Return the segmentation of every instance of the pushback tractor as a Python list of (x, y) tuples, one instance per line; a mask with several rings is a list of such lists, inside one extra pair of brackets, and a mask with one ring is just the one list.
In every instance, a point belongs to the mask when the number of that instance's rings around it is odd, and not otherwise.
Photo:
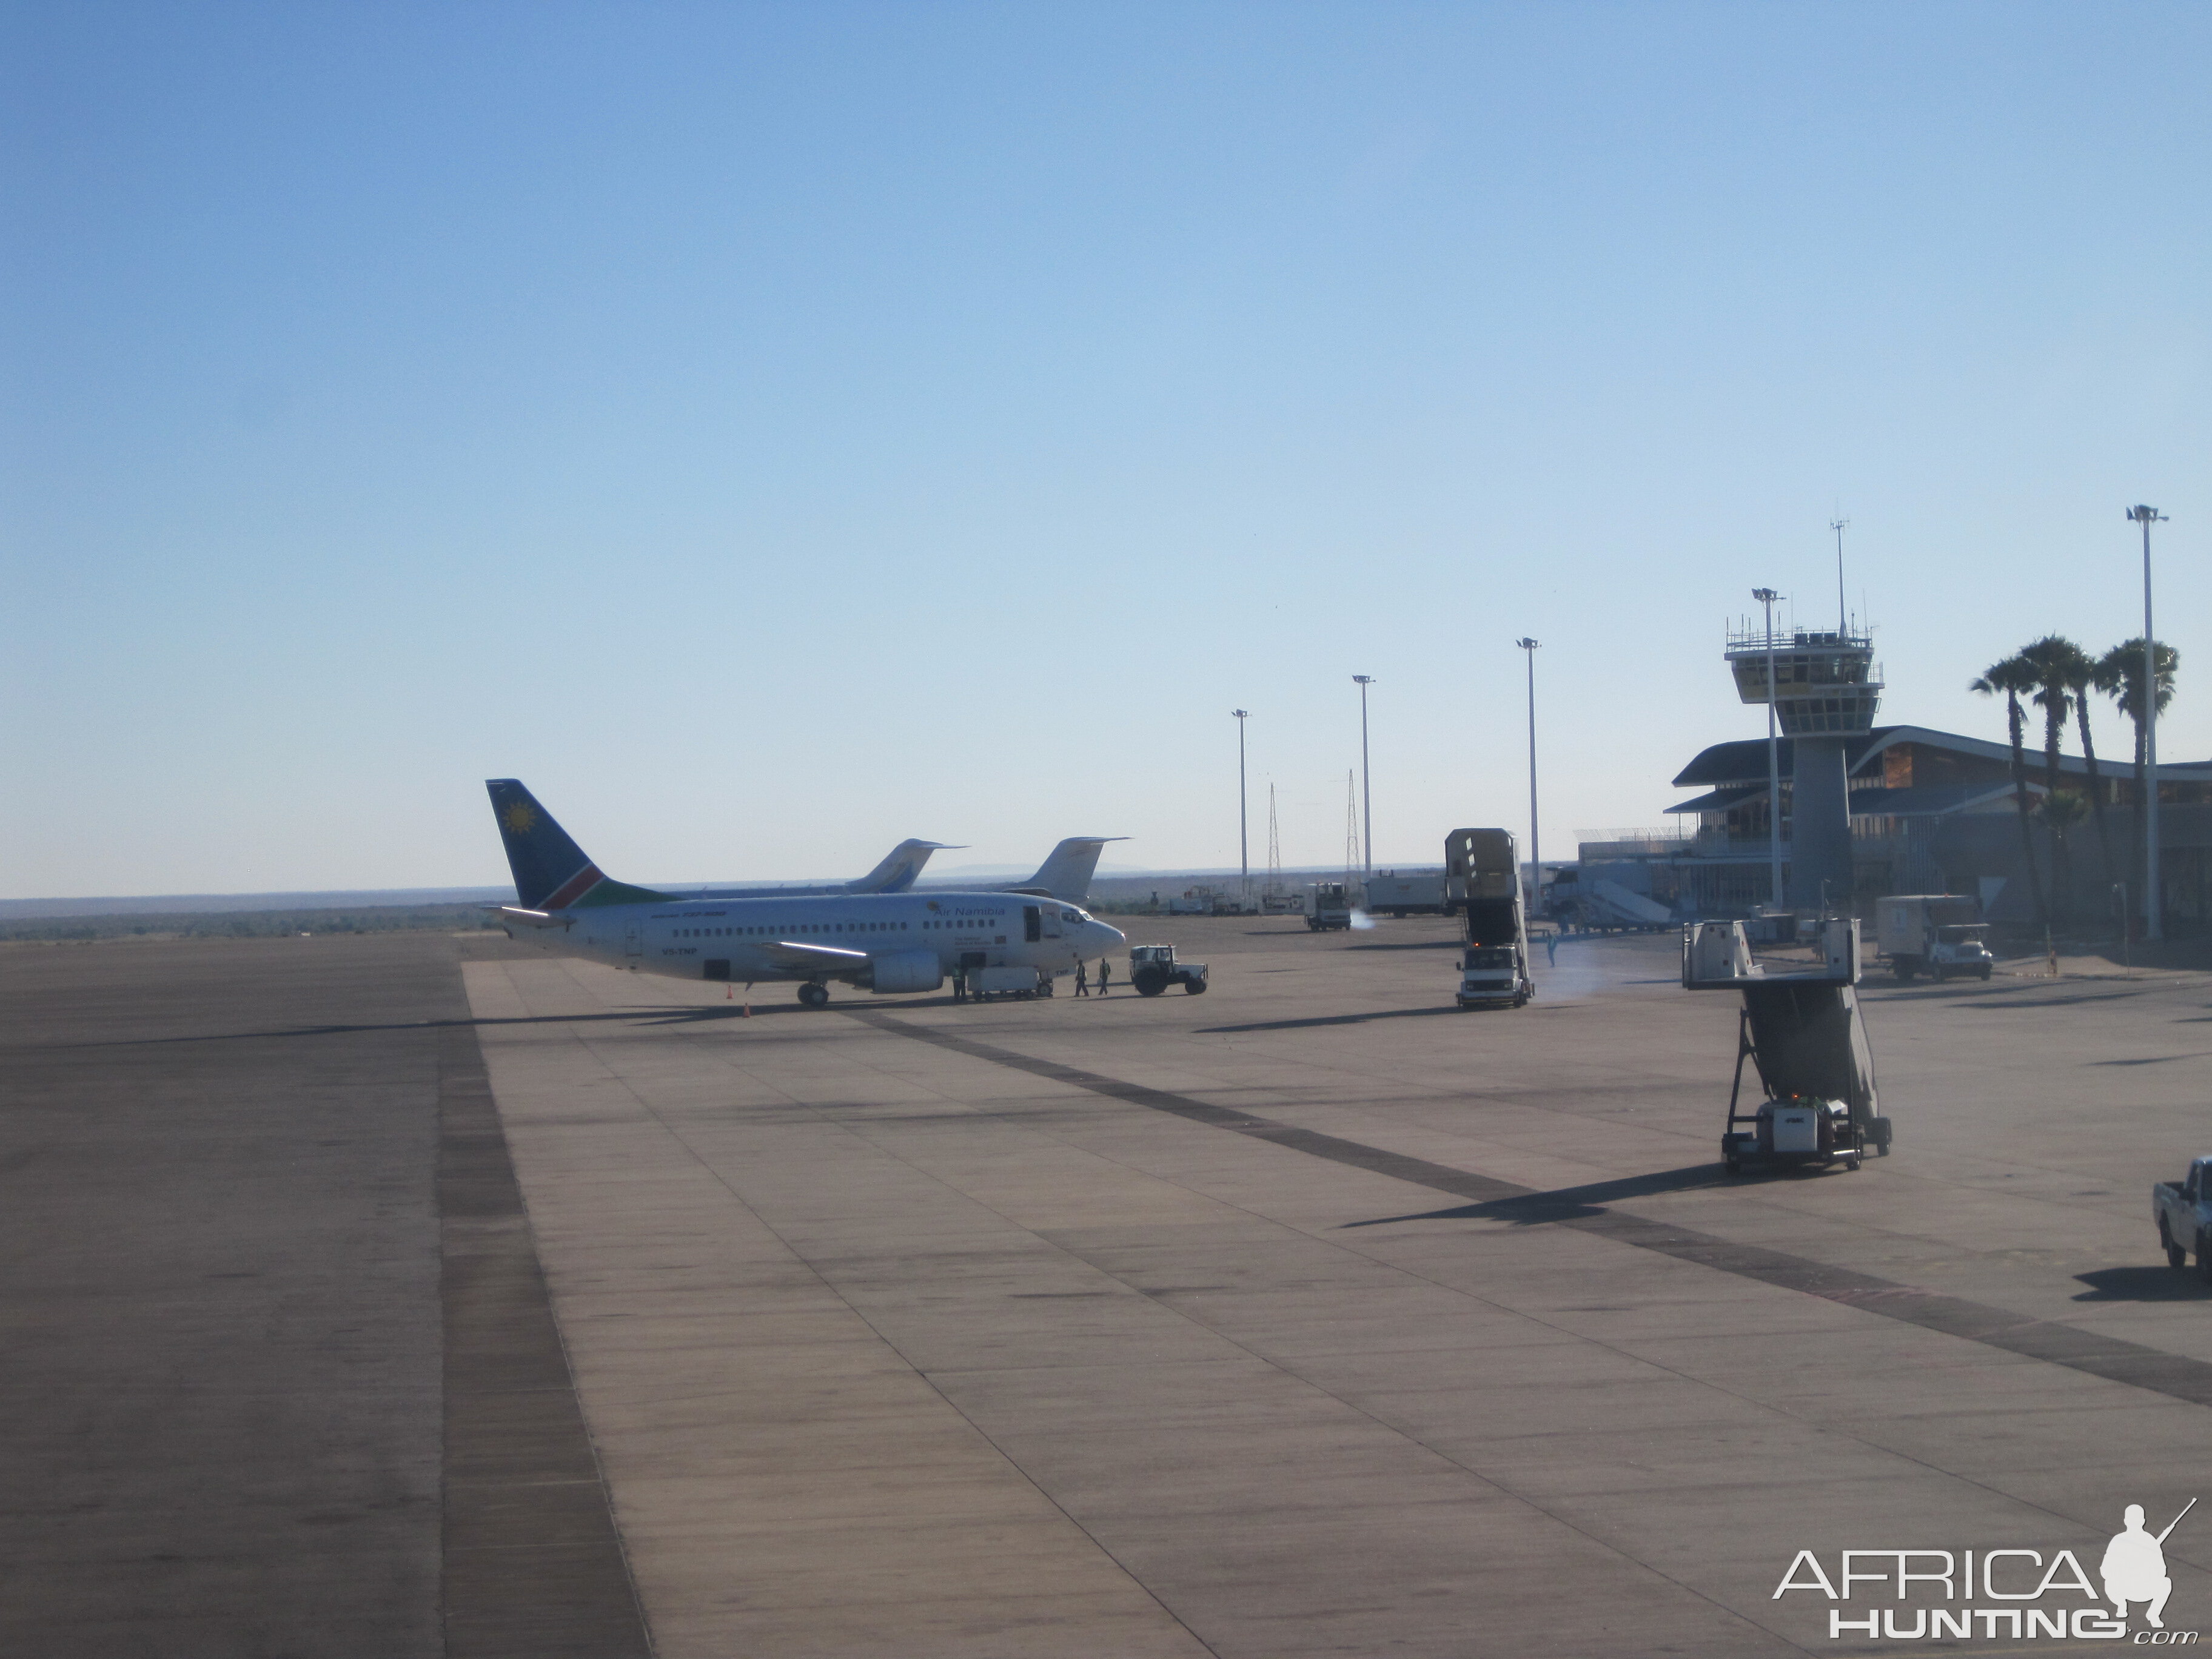
[[(1837, 1164), (1856, 1171), (1869, 1152), (1887, 1157), (1891, 1143), (1891, 1121), (1880, 1113), (1871, 1054), (1854, 988), (1860, 973), (1859, 923), (1847, 917), (1823, 921), (1813, 963), (1778, 971), (1753, 960), (1741, 921), (1692, 923), (1682, 933), (1682, 982), (1686, 989), (1737, 990), (1742, 998), (1736, 1061), (1722, 1140), (1723, 1164), (1732, 1175), (1751, 1168)], [(1756, 1106), (1746, 1108), (1744, 1069), (1749, 1060), (1761, 1095)]]

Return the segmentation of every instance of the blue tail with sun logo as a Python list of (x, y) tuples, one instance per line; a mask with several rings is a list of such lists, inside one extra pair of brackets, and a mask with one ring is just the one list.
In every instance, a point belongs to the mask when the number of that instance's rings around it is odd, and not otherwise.
[(668, 896), (608, 879), (518, 780), (487, 780), (487, 786), (514, 881), (520, 904), (526, 909), (542, 911), (661, 901)]

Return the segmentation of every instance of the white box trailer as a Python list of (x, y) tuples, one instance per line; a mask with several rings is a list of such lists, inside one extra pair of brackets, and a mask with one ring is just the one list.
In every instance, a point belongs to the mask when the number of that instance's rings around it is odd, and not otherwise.
[(1412, 914), (1442, 915), (1444, 909), (1444, 876), (1441, 871), (1403, 874), (1393, 871), (1376, 872), (1366, 880), (1367, 908), (1371, 914), (1386, 912), (1398, 919)]

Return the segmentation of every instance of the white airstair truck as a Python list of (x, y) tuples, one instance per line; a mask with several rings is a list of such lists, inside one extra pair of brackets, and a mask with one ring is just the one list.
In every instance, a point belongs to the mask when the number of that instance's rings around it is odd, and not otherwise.
[[(1723, 1163), (1731, 1175), (1752, 1167), (1840, 1164), (1856, 1171), (1869, 1149), (1887, 1157), (1891, 1142), (1891, 1122), (1880, 1114), (1871, 1056), (1854, 989), (1860, 975), (1859, 923), (1853, 918), (1833, 918), (1821, 923), (1816, 957), (1801, 970), (1772, 971), (1753, 960), (1741, 921), (1696, 922), (1685, 927), (1681, 939), (1682, 982), (1686, 989), (1729, 989), (1742, 994), (1738, 1053), (1722, 1141)], [(1764, 1097), (1756, 1109), (1742, 1110), (1743, 1061), (1751, 1060)]]
[(1524, 1006), (1535, 993), (1528, 963), (1528, 941), (1516, 845), (1511, 832), (1497, 828), (1455, 829), (1446, 836), (1443, 903), (1446, 913), (1461, 915), (1466, 927), (1456, 1004), (1462, 1010), (1485, 1006)]

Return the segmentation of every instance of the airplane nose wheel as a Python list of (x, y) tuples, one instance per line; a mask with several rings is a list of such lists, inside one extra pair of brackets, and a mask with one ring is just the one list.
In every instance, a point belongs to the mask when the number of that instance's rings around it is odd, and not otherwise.
[(811, 1008), (825, 1007), (830, 1001), (830, 994), (826, 987), (819, 984), (809, 983), (799, 987), (798, 990), (798, 999), (803, 1006)]

